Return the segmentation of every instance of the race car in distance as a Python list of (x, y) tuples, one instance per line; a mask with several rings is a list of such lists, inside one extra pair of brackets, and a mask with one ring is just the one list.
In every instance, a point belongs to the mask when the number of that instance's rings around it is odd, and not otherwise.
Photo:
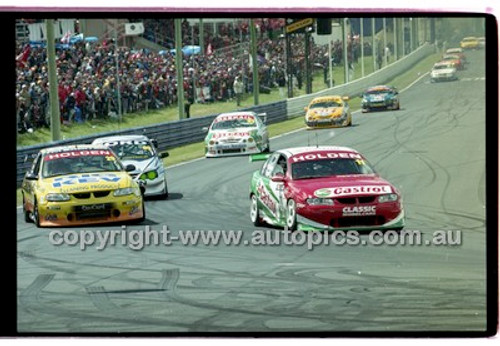
[(479, 48), (479, 42), (477, 38), (475, 37), (466, 37), (462, 39), (460, 43), (460, 47), (464, 49), (475, 49)]
[(384, 85), (377, 86), (371, 87), (364, 91), (362, 95), (361, 107), (363, 113), (376, 109), (393, 109), (397, 110), (400, 109), (399, 93), (397, 89), (393, 87)]
[(485, 37), (479, 37), (477, 38), (478, 42), (478, 48), (484, 48), (485, 46)]
[(136, 169), (132, 166), (124, 167), (113, 151), (106, 147), (95, 145), (73, 145), (71, 146), (60, 146), (41, 150), (35, 158), (31, 169), (26, 173), (21, 187), (25, 222), (35, 222), (37, 227), (52, 226), (67, 226), (113, 222), (121, 222), (133, 220), (140, 222), (144, 220), (146, 214), (141, 185), (126, 172)]
[[(203, 130), (209, 132), (205, 138), (205, 157), (211, 157), (229, 156), (266, 152), (270, 151), (269, 135), (265, 122), (267, 118), (265, 113), (258, 114), (250, 111), (243, 111), (239, 112), (223, 113), (215, 118), (209, 128), (203, 128)], [(265, 118), (262, 121), (261, 117)]]
[(125, 166), (129, 165), (133, 165), (137, 168), (129, 173), (133, 178), (143, 181), (145, 185), (145, 190), (144, 194), (146, 197), (155, 196), (168, 197), (168, 190), (166, 173), (162, 159), (169, 156), (167, 152), (157, 153), (157, 142), (143, 135), (126, 135), (122, 136), (111, 136), (98, 138), (94, 140), (92, 144), (105, 146), (113, 150)]
[(348, 103), (349, 97), (345, 96), (344, 97), (335, 95), (336, 96), (323, 96), (314, 98), (305, 109), (305, 123), (309, 129), (318, 128), (343, 127), (352, 125), (352, 117)]
[(466, 64), (467, 60), (462, 48), (450, 48), (448, 49), (447, 49), (444, 55), (457, 55), (464, 64), (465, 62)]
[(453, 54), (446, 54), (442, 57), (441, 61), (448, 61), (452, 63), (457, 70), (463, 70), (465, 67), (465, 61), (462, 60), (459, 55)]
[(379, 176), (360, 153), (351, 148), (331, 146), (321, 146), (317, 147), (300, 147), (279, 150), (271, 154), (258, 154), (250, 156), (250, 161), (266, 160), (261, 169), (255, 172), (252, 177), (249, 190), (250, 204), (250, 219), (256, 227), (265, 223), (293, 230), (309, 231), (314, 230), (383, 230), (387, 229), (398, 230), (403, 228), (405, 224), (404, 209), (400, 192), (391, 184)]
[(458, 80), (457, 71), (453, 64), (447, 61), (443, 61), (435, 64), (432, 69), (430, 74), (431, 82), (443, 81)]

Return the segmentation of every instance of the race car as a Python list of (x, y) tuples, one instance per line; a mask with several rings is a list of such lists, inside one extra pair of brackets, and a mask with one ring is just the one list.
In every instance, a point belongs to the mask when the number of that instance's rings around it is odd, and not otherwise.
[(98, 138), (94, 140), (92, 144), (103, 145), (113, 150), (125, 166), (132, 164), (137, 168), (129, 173), (132, 177), (138, 180), (142, 180), (145, 185), (145, 197), (158, 196), (164, 198), (168, 198), (168, 190), (166, 173), (162, 159), (169, 156), (168, 152), (157, 153), (157, 142), (143, 135), (126, 135), (124, 136), (111, 136)]
[(222, 113), (215, 118), (209, 128), (202, 128), (208, 133), (205, 139), (205, 156), (210, 157), (233, 156), (237, 155), (267, 152), (270, 150), (269, 136), (267, 128), (265, 124), (267, 118), (265, 113), (258, 114), (250, 111), (243, 111), (239, 112)]
[(447, 49), (444, 55), (454, 55), (458, 56), (463, 64), (466, 64), (467, 62), (466, 55), (464, 54), (464, 50), (461, 48), (451, 48)]
[(454, 54), (444, 54), (441, 61), (448, 61), (452, 63), (457, 70), (463, 70), (465, 67), (465, 61), (461, 59), (462, 58), (458, 55)]
[(24, 217), (26, 222), (34, 222), (37, 227), (54, 226), (69, 226), (113, 222), (135, 221), (142, 222), (145, 218), (146, 214), (141, 185), (133, 179), (127, 172), (136, 169), (132, 165), (125, 168), (113, 151), (106, 147), (97, 145), (73, 145), (71, 146), (60, 146), (41, 150), (34, 159), (32, 167), (26, 174), (23, 180), (21, 189), (22, 194)]
[(457, 80), (458, 78), (456, 69), (452, 63), (448, 61), (445, 61), (434, 64), (430, 74), (431, 82), (444, 81)]
[(335, 95), (336, 96), (323, 96), (314, 98), (305, 109), (305, 123), (309, 129), (318, 128), (343, 127), (352, 125), (352, 117), (348, 103), (349, 97), (345, 96), (344, 97)]
[(320, 146), (316, 147), (300, 147), (279, 150), (271, 154), (257, 154), (250, 157), (251, 161), (266, 160), (261, 169), (255, 172), (252, 177), (249, 191), (250, 205), (250, 218), (255, 227), (267, 224), (294, 230), (310, 231), (319, 230), (401, 230), (405, 225), (405, 217), (401, 194), (394, 186), (379, 176), (364, 157), (354, 149), (336, 146)]
[(400, 110), (400, 103), (398, 90), (394, 87), (383, 85), (371, 87), (364, 91), (362, 95), (361, 108), (363, 113), (369, 112), (369, 111), (377, 109), (387, 109)]
[(485, 37), (479, 37), (477, 38), (478, 42), (478, 48), (485, 48)]
[(479, 42), (477, 38), (475, 37), (466, 37), (462, 39), (460, 43), (460, 47), (464, 49), (475, 49), (479, 48)]

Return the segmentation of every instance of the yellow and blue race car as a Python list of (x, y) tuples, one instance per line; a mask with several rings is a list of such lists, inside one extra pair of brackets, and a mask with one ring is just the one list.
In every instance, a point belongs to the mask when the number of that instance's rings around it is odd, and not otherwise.
[(314, 98), (307, 107), (303, 108), (306, 112), (305, 117), (305, 122), (308, 128), (321, 128), (352, 126), (352, 117), (348, 103), (349, 97), (345, 96), (344, 97), (335, 95), (336, 96), (323, 96)]
[(133, 220), (140, 222), (145, 219), (145, 209), (143, 197), (144, 188), (140, 182), (134, 180), (127, 172), (135, 170), (134, 166), (130, 165), (125, 168), (114, 152), (105, 146), (91, 145), (73, 145), (56, 147), (41, 150), (34, 159), (31, 169), (26, 173), (22, 185), (23, 210), (26, 222), (34, 222), (37, 227), (52, 226), (67, 226), (113, 222), (121, 222)]

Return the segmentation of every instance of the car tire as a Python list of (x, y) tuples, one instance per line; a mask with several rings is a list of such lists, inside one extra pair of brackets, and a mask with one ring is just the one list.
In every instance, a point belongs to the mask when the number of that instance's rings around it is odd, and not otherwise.
[(139, 223), (141, 223), (145, 221), (146, 219), (146, 211), (144, 199), (142, 201), (142, 206), (143, 216), (139, 219), (136, 221)]
[(268, 139), (266, 147), (263, 151), (265, 153), (269, 153), (270, 151), (270, 143)]
[(290, 231), (294, 231), (298, 228), (297, 227), (296, 202), (292, 199), (287, 200), (286, 217), (286, 225), (288, 230)]
[(40, 222), (40, 217), (37, 204), (36, 197), (34, 197), (34, 200), (33, 211), (31, 214), (32, 220), (36, 227), (39, 228), (41, 227)]
[(251, 198), (250, 213), (250, 218), (254, 226), (258, 227), (263, 225), (263, 223), (259, 215), (260, 214), (260, 210), (258, 204), (258, 199), (256, 195), (252, 194), (250, 200)]
[(27, 223), (31, 223), (34, 221), (31, 218), (30, 212), (26, 210), (25, 206), (25, 202), (24, 195), (23, 193), (23, 199), (22, 204), (23, 202), (23, 207), (24, 221)]

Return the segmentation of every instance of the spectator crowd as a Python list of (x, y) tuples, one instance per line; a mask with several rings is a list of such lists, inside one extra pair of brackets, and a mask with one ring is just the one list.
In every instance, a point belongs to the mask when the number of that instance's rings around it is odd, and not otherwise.
[[(58, 95), (62, 123), (82, 122), (92, 119), (100, 119), (117, 116), (120, 96), (122, 114), (166, 107), (177, 103), (177, 81), (175, 65), (175, 56), (168, 51), (156, 52), (145, 49), (136, 50), (128, 47), (118, 47), (113, 40), (104, 40), (98, 43), (78, 42), (65, 49), (56, 49), (56, 61), (58, 81)], [(205, 47), (212, 44), (213, 50), (211, 54), (183, 55), (183, 67), (185, 98), (188, 103), (202, 103), (235, 100), (233, 85), (237, 76), (242, 83), (244, 93), (252, 92), (252, 71), (247, 50), (224, 50), (228, 46), (239, 43), (240, 38), (248, 41), (248, 28), (243, 24), (236, 27), (241, 33), (234, 34), (234, 25), (227, 24), (226, 29), (221, 28), (216, 36), (206, 35)], [(21, 133), (50, 125), (49, 87), (46, 49), (18, 42), (16, 49), (17, 76), (16, 95), (17, 130)], [(260, 33), (257, 45), (259, 82), (261, 91), (267, 92), (277, 86), (284, 98), (283, 89), (287, 82), (285, 44), (284, 40), (272, 39), (272, 32), (280, 29), (275, 22), (262, 20)], [(301, 34), (291, 39), (293, 57), (292, 72), (294, 85), (301, 90), (305, 71), (304, 40)], [(310, 55), (311, 65), (328, 66), (328, 45), (320, 46), (313, 43)], [(162, 26), (154, 23), (145, 23), (146, 33), (160, 33), (166, 37), (173, 37), (169, 21)], [(333, 61), (339, 63), (342, 59), (342, 44), (338, 41), (332, 45)], [(359, 45), (356, 40), (352, 40), (349, 58), (355, 61), (358, 55)], [(183, 24), (183, 42), (190, 44), (192, 39), (189, 27)]]

